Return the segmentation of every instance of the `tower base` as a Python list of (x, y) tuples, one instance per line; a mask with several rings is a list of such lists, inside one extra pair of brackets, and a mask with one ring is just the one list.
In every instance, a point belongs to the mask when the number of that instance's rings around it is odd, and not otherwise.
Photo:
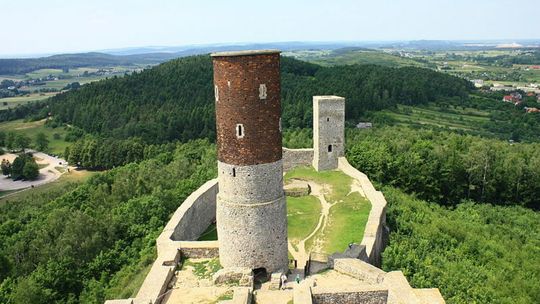
[(218, 194), (217, 201), (216, 217), (219, 242), (220, 263), (224, 268), (237, 267), (247, 267), (253, 270), (263, 268), (270, 273), (288, 270), (287, 225), (286, 214), (286, 200), (285, 196), (269, 202), (250, 204), (240, 204), (231, 202)]

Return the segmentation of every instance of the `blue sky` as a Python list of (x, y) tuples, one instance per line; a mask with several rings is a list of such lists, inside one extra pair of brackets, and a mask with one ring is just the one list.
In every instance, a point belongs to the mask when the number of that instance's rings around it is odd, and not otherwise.
[(139, 0), (29, 0), (21, 1), (0, 0), (0, 26), (3, 30), (0, 46), (0, 55), (70, 52), (141, 46), (176, 46), (190, 44), (245, 42), (306, 41), (360, 41), (433, 39), (442, 40), (521, 39), (540, 38), (539, 0), (375, 0), (371, 1), (333, 0), (326, 1), (310, 0), (269, 0), (265, 1), (229, 0), (225, 1), (209, 0), (188, 1), (158, 0), (143, 1)]

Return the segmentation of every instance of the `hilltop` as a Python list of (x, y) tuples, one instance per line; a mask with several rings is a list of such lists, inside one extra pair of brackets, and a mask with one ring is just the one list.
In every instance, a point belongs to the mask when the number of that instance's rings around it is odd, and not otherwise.
[[(121, 78), (115, 78), (86, 85), (79, 89), (57, 95), (45, 102), (54, 118), (60, 123), (68, 123), (79, 127), (89, 133), (103, 134), (117, 138), (141, 137), (144, 141), (157, 143), (176, 139), (185, 140), (202, 137), (214, 137), (214, 103), (212, 83), (212, 66), (209, 56), (195, 56), (173, 60), (150, 69)], [(282, 56), (282, 80), (283, 124), (285, 128), (307, 127), (311, 125), (311, 96), (331, 93), (347, 97), (347, 120), (356, 123), (366, 111), (384, 109), (399, 103), (406, 104), (421, 104), (447, 97), (462, 99), (467, 98), (471, 86), (469, 82), (450, 75), (445, 75), (431, 70), (413, 67), (394, 68), (371, 65), (360, 65), (325, 67)]]

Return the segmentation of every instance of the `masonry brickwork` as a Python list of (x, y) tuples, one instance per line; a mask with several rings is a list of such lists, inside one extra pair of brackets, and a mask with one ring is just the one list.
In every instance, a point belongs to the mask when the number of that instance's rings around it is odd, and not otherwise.
[(243, 267), (252, 269), (265, 268), (269, 273), (288, 269), (286, 204), (283, 186), (281, 127), (280, 72), (280, 54), (276, 51), (252, 51), (248, 52), (218, 53), (213, 54), (216, 113), (219, 189), (216, 214), (219, 243), (220, 264), (226, 268)]

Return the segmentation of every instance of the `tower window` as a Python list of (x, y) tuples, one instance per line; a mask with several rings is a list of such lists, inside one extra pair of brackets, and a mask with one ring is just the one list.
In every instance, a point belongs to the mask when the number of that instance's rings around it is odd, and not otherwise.
[(237, 138), (243, 138), (244, 136), (244, 129), (242, 124), (237, 124), (236, 127), (236, 134)]
[(262, 100), (267, 98), (267, 88), (265, 84), (260, 84), (259, 89), (259, 98)]
[(329, 122), (329, 117), (327, 117), (326, 121)]
[(232, 168), (232, 176), (235, 177), (236, 177), (236, 169), (234, 168)]
[(328, 145), (328, 152), (332, 152), (332, 147), (333, 149), (332, 145)]
[(217, 85), (215, 85), (215, 100), (216, 102), (219, 101), (219, 90)]

